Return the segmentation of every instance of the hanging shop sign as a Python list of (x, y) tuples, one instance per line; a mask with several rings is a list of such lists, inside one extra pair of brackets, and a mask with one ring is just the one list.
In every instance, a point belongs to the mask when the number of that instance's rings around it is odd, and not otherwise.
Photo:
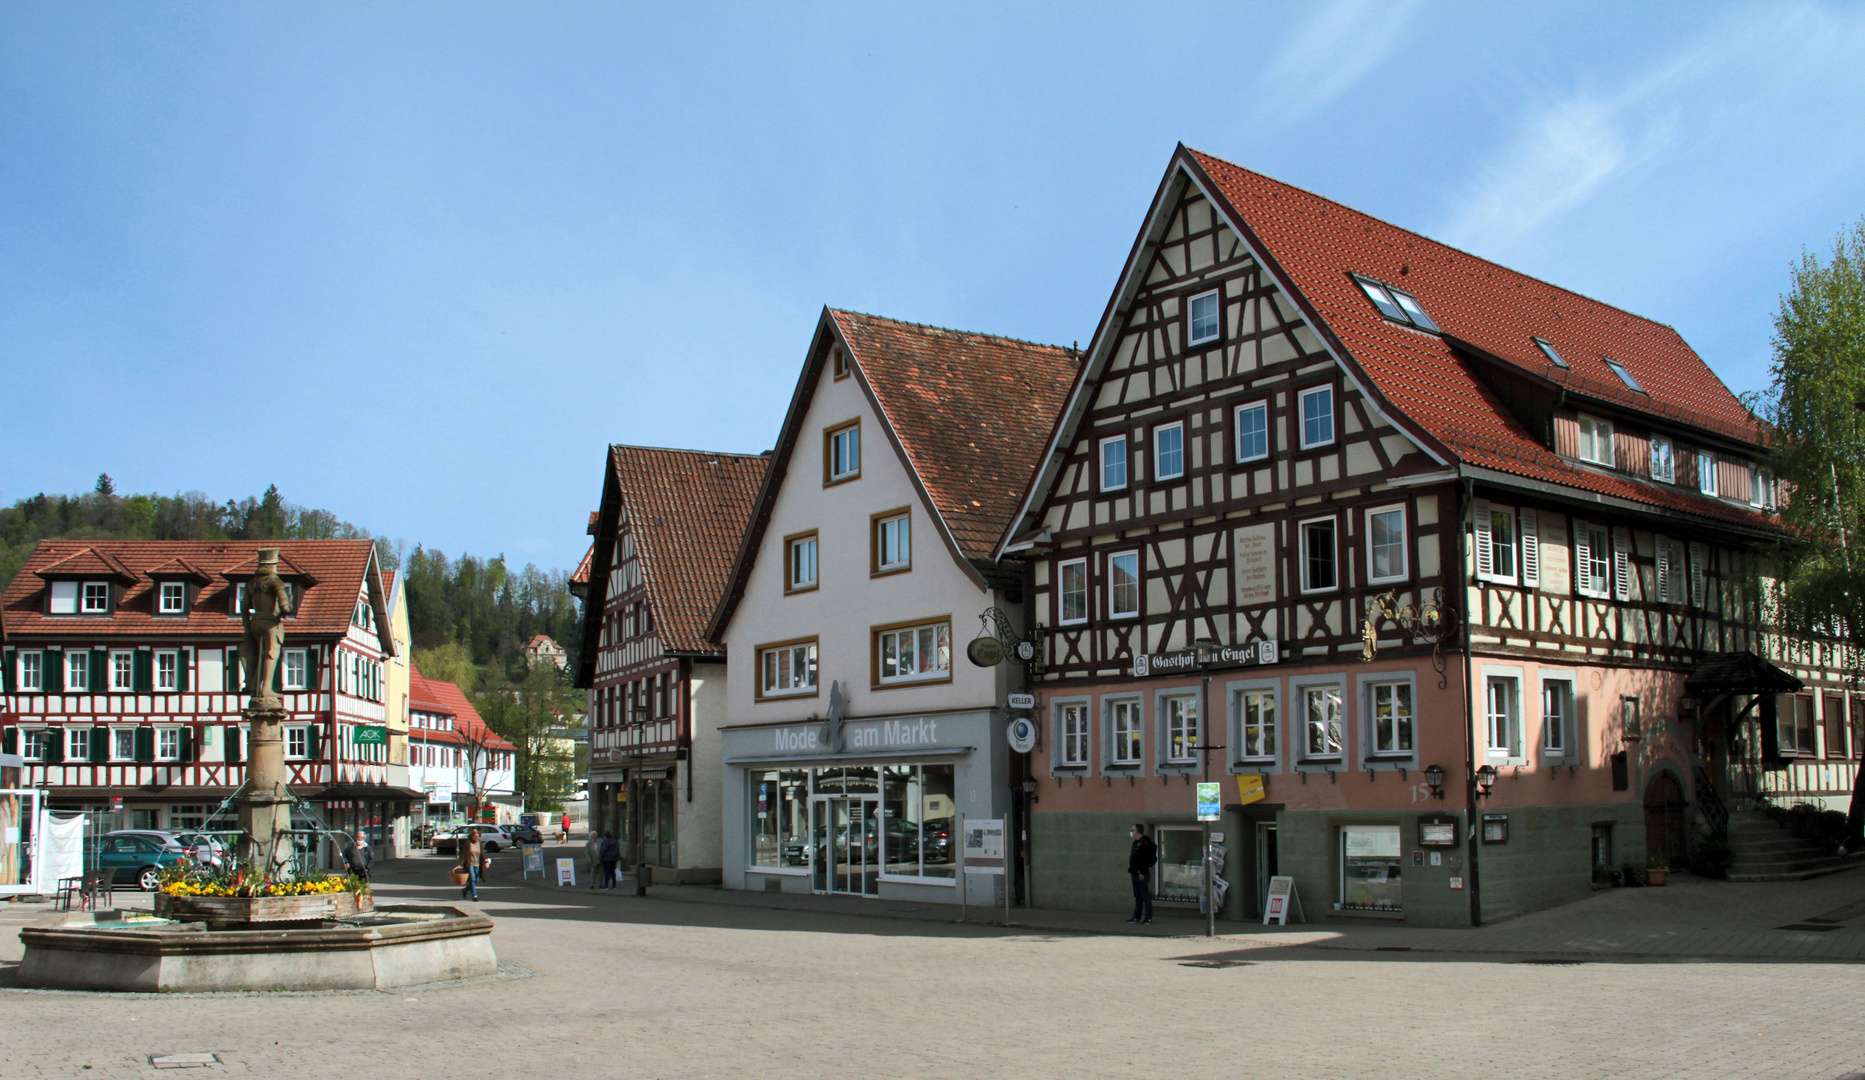
[(353, 742), (357, 745), (387, 745), (387, 727), (375, 726), (358, 726), (353, 729)]
[(1200, 782), (1195, 785), (1196, 797), (1197, 817), (1199, 821), (1215, 821), (1221, 818), (1221, 788), (1218, 782)]
[(1238, 775), (1236, 779), (1239, 795), (1239, 804), (1246, 805), (1261, 801), (1267, 796), (1263, 777), (1259, 774), (1252, 775)]
[(1035, 695), (1028, 693), (1012, 693), (1007, 696), (1007, 707), (1011, 709), (1031, 709), (1035, 707)]
[(1010, 747), (1016, 752), (1026, 754), (1032, 751), (1036, 745), (1037, 733), (1036, 724), (1027, 716), (1013, 718), (1006, 728), (1007, 739)]
[(974, 665), (982, 667), (991, 667), (1003, 661), (1005, 657), (1004, 647), (995, 637), (981, 636), (970, 642), (966, 650), (967, 657)]
[[(1132, 669), (1134, 677), (1144, 677), (1187, 674), (1198, 670), (1196, 649), (1187, 648), (1163, 653), (1134, 655)], [(1240, 646), (1225, 646), (1212, 651), (1211, 666), (1223, 667), (1258, 666), (1276, 663), (1279, 658), (1279, 645), (1274, 639), (1263, 639)]]

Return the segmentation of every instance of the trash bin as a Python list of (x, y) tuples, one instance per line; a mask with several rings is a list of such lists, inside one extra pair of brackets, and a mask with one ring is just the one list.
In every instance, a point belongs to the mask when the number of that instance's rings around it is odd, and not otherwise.
[(652, 868), (645, 864), (637, 866), (636, 877), (636, 896), (645, 896), (648, 888), (652, 883)]

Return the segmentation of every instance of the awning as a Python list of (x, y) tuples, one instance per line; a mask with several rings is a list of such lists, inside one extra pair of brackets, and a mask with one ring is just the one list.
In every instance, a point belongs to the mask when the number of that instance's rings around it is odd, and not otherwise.
[(312, 792), (297, 792), (306, 802), (342, 801), (428, 801), (428, 793), (403, 787), (379, 785), (337, 784)]
[(1687, 677), (1685, 686), (1688, 693), (1702, 698), (1731, 693), (1762, 694), (1795, 693), (1805, 688), (1801, 680), (1749, 651), (1734, 651), (1711, 656), (1700, 662)]
[(946, 747), (908, 750), (847, 752), (836, 754), (773, 756), (751, 756), (727, 758), (725, 764), (737, 766), (757, 765), (770, 766), (785, 765), (799, 767), (829, 764), (849, 764), (884, 763), (902, 760), (965, 756), (975, 751), (976, 747)]

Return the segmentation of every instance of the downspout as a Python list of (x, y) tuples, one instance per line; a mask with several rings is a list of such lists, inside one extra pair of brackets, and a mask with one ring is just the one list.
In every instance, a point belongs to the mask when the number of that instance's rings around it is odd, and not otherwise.
[[(1466, 845), (1468, 856), (1467, 884), (1469, 893), (1471, 926), (1483, 926), (1478, 867), (1479, 849), (1477, 832), (1476, 749), (1474, 730), (1472, 624), (1471, 613), (1467, 610), (1463, 622), (1464, 696), (1463, 733), (1465, 748), (1467, 827)], [(1474, 504), (1474, 480), (1465, 476), (1459, 500), (1458, 529), (1459, 545), (1458, 578), (1467, 605), (1471, 590), (1468, 578), (1470, 534), (1467, 519)]]

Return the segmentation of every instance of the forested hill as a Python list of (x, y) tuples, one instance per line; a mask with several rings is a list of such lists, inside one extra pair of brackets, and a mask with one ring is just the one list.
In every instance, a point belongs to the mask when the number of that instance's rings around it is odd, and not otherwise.
[[(371, 533), (326, 510), (308, 509), (285, 501), (274, 485), (261, 496), (218, 502), (201, 493), (119, 495), (107, 473), (90, 493), (75, 495), (36, 495), (0, 508), (0, 590), (12, 580), (41, 539), (102, 540), (338, 539), (371, 538)], [(465, 554), (454, 558), (417, 546), (407, 554), (404, 545), (375, 538), (384, 570), (400, 570), (406, 575), (411, 629), (417, 649), (457, 643), (469, 652), (474, 664), (511, 666), (533, 634), (548, 634), (574, 655), (578, 645), (576, 606), (567, 589), (567, 571), (543, 571), (530, 564), (518, 571), (508, 569), (502, 557), (487, 559)]]

